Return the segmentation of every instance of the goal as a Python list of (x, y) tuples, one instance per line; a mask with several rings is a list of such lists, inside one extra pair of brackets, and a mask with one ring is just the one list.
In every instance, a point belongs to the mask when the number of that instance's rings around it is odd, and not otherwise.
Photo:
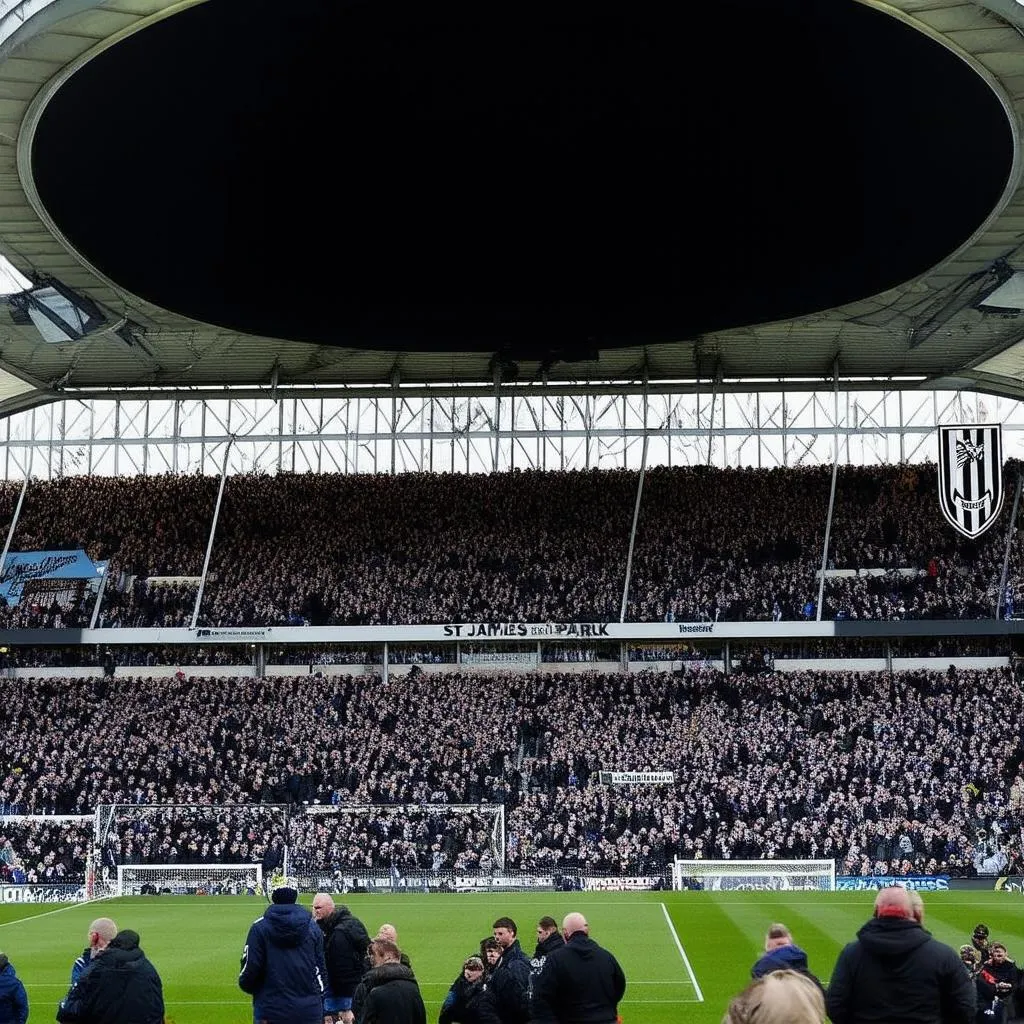
[(347, 888), (435, 888), (448, 876), (504, 875), (506, 862), (504, 805), (481, 805), (437, 804), (412, 805), (332, 804), (303, 806), (289, 821), (289, 870), (306, 890), (343, 891)]
[(264, 874), (277, 869), (287, 870), (289, 809), (284, 805), (264, 804), (241, 805), (118, 804), (98, 806), (95, 818), (93, 861), (96, 867), (90, 880), (90, 894), (97, 897), (126, 894), (157, 891), (192, 892), (246, 892), (253, 879), (258, 893)]
[(672, 863), (672, 889), (699, 889), (715, 891), (746, 890), (818, 890), (835, 891), (835, 862), (830, 860), (764, 860), (742, 861), (720, 860), (684, 860), (677, 858)]
[(121, 896), (166, 893), (176, 895), (262, 895), (263, 872), (261, 864), (196, 864), (192, 865), (172, 864), (168, 865), (149, 864), (145, 865), (119, 865), (117, 869), (116, 895)]

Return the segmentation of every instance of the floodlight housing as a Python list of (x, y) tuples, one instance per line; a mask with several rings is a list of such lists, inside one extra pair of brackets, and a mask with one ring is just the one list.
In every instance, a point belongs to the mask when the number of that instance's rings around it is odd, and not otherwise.
[(1018, 314), (1024, 311), (1024, 271), (1016, 271), (983, 298), (978, 304), (979, 308), (990, 311), (1011, 314)]
[(107, 317), (96, 303), (55, 280), (49, 279), (41, 282), (35, 287), (7, 297), (14, 323), (23, 324), (30, 322), (35, 326), (43, 341), (52, 344), (80, 341), (106, 324)]

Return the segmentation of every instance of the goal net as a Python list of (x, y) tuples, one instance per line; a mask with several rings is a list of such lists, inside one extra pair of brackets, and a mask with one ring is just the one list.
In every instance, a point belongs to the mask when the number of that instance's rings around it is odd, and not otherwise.
[(264, 804), (241, 805), (119, 804), (99, 806), (96, 813), (94, 861), (97, 866), (93, 889), (95, 896), (143, 892), (162, 891), (197, 893), (246, 892), (253, 879), (258, 893), (264, 874), (287, 869), (288, 808), (284, 805)]
[(193, 865), (171, 864), (117, 865), (116, 892), (117, 896), (157, 894), (188, 895), (262, 895), (263, 877), (261, 864), (211, 864)]
[(830, 860), (765, 860), (743, 861), (717, 860), (684, 860), (677, 858), (672, 862), (672, 882), (674, 890), (691, 889), (719, 891), (740, 890), (835, 890), (835, 862)]
[(309, 805), (294, 813), (289, 826), (289, 872), (298, 879), (302, 889), (318, 890), (437, 888), (454, 884), (453, 879), (478, 875), (505, 876), (505, 821), (503, 805), (467, 805), (445, 804), (409, 805), (340, 804), (336, 805)]

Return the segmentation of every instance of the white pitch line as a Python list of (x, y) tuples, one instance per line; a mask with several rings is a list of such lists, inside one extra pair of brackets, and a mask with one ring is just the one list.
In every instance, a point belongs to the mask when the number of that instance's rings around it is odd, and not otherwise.
[(680, 940), (670, 916), (663, 901), (660, 905), (673, 939), (687, 971), (696, 994), (698, 1002), (704, 1002), (704, 997), (684, 948)]
[[(87, 903), (80, 903), (62, 906), (56, 909), (39, 914), (34, 914), (11, 921), (0, 923), (0, 928), (21, 924), (43, 918), (87, 905)], [(24, 906), (24, 904), (19, 904), (19, 906)]]

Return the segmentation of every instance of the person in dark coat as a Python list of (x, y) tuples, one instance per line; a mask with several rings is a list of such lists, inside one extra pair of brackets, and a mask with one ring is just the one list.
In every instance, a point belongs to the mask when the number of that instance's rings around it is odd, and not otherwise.
[(491, 997), (486, 988), (484, 964), (481, 957), (474, 955), (466, 959), (462, 971), (451, 987), (442, 1005), (438, 1024), (499, 1024), (499, 1019), (495, 1011)]
[(6, 954), (0, 952), (0, 1024), (26, 1024), (29, 1012), (29, 1005), (26, 991), (23, 984), (17, 976), (14, 966), (10, 962)]
[(501, 957), (490, 973), (487, 982), (487, 987), (500, 1020), (504, 1024), (525, 1024), (529, 1019), (529, 1003), (531, 963), (522, 950), (517, 937), (517, 926), (510, 917), (500, 917), (493, 923), (493, 935), (501, 948)]
[(557, 923), (551, 916), (545, 916), (540, 919), (537, 928), (537, 942), (533, 956), (534, 960), (542, 959), (558, 948), (564, 946), (564, 940), (559, 931)]
[(975, 976), (978, 1005), (977, 1020), (982, 1024), (1000, 1024), (1008, 1018), (1007, 1005), (1017, 987), (1020, 973), (1013, 960), (1009, 959), (1005, 945), (996, 941), (989, 946), (989, 959), (981, 966)]
[(115, 922), (109, 918), (99, 918), (90, 923), (88, 934), (89, 945), (85, 948), (80, 956), (76, 958), (72, 966), (71, 977), (71, 986), (73, 987), (90, 964), (109, 944), (116, 935), (118, 930)]
[(321, 892), (314, 895), (312, 914), (324, 937), (324, 953), (327, 974), (324, 1004), (324, 1016), (336, 1015), (339, 1021), (349, 1020), (355, 991), (365, 971), (365, 961), (370, 941), (365, 925), (344, 905), (337, 907), (329, 894)]
[(550, 954), (534, 984), (531, 1017), (533, 1024), (614, 1024), (618, 1014), (618, 1005), (626, 991), (625, 975), (615, 957), (590, 938), (587, 921), (581, 913), (570, 913), (563, 921), (564, 946)]
[(824, 994), (824, 988), (818, 978), (810, 972), (806, 952), (794, 943), (792, 936), (788, 929), (782, 924), (774, 924), (769, 927), (765, 942), (765, 954), (756, 961), (751, 970), (751, 976), (755, 979), (778, 970), (793, 970), (806, 976), (817, 984)]
[(874, 917), (858, 931), (858, 939), (844, 948), (837, 961), (826, 996), (827, 1012), (833, 1024), (858, 1024), (883, 1020), (895, 1024), (973, 1024), (976, 1006), (975, 984), (964, 969), (957, 952), (935, 940), (914, 917), (913, 909), (907, 890), (898, 887), (880, 889), (875, 904)]
[(96, 956), (58, 1007), (57, 1020), (65, 1024), (164, 1024), (164, 1005), (161, 978), (140, 947), (138, 934), (131, 930), (122, 930), (112, 939), (103, 953)]
[(400, 962), (400, 949), (387, 939), (374, 939), (369, 946), (372, 966), (359, 985), (353, 1003), (356, 1024), (426, 1024), (426, 1011), (413, 971)]
[(298, 891), (290, 885), (273, 889), (272, 904), (250, 928), (241, 959), (241, 970), (238, 981), (240, 988), (253, 996), (254, 1021), (269, 1024), (323, 1024), (324, 963), (322, 942), (314, 932), (310, 912), (297, 904)]

